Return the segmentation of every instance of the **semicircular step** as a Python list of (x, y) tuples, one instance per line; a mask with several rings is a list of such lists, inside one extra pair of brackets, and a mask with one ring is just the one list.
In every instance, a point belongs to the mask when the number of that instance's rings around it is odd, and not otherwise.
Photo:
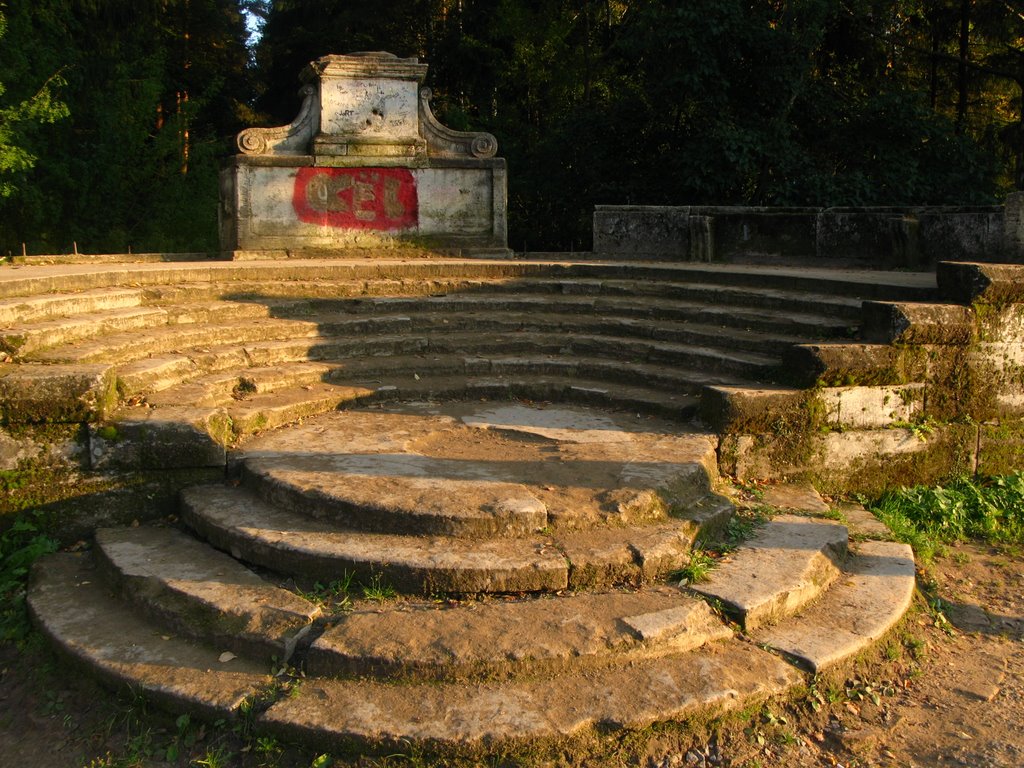
[(845, 526), (826, 520), (790, 515), (779, 515), (760, 527), (753, 537), (721, 561), (705, 582), (690, 585), (694, 592), (721, 602), (725, 610), (735, 615), (743, 627), (749, 631), (784, 618), (821, 594), (840, 576), (842, 562), (846, 555), (848, 532)]
[(171, 632), (163, 632), (140, 616), (138, 611), (112, 596), (87, 558), (81, 555), (59, 553), (40, 558), (33, 567), (28, 599), (29, 608), (35, 623), (57, 648), (109, 683), (141, 693), (172, 710), (191, 712), (213, 719), (234, 716), (246, 701), (256, 697), (271, 680), (263, 663), (252, 662), (217, 649), (177, 637)]
[(287, 661), (299, 640), (306, 634), (321, 611), (317, 606), (291, 592), (267, 582), (232, 558), (177, 530), (167, 528), (137, 527), (97, 530), (95, 555), (108, 581), (117, 587), (123, 596), (176, 633), (210, 642), (220, 647), (270, 660)]
[(534, 674), (606, 666), (687, 651), (731, 636), (732, 632), (703, 601), (684, 595), (678, 588), (662, 586), (635, 591), (580, 593), (512, 600), (502, 598), (446, 604), (407, 602), (361, 609), (338, 616), (307, 650), (306, 673), (313, 676), (366, 676), (446, 680), (474, 678), (492, 679), (525, 673)]

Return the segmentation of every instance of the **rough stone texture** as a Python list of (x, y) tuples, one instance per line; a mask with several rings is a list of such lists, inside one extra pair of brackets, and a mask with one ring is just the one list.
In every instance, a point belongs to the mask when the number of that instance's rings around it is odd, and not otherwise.
[(411, 247), (413, 257), (422, 246), (458, 250), (479, 250), (491, 255), (507, 255), (505, 160), (495, 158), (498, 143), (491, 134), (457, 132), (439, 124), (429, 108), (430, 90), (420, 88), (428, 68), (414, 59), (400, 59), (385, 52), (320, 57), (303, 72), (305, 101), (298, 117), (288, 127), (247, 129), (238, 135), (239, 156), (221, 174), (221, 249), (251, 258), (260, 251), (274, 257), (309, 254), (323, 257), (340, 248), (373, 249)]
[(100, 425), (90, 425), (90, 456), (93, 468), (99, 470), (122, 468), (129, 469), (173, 469), (224, 466), (226, 461), (226, 447), (230, 434), (230, 422), (223, 408), (199, 408), (188, 406), (123, 411), (122, 417)]
[(707, 581), (691, 585), (691, 589), (699, 594), (722, 601), (728, 611), (735, 612), (747, 631), (779, 620), (791, 614), (826, 590), (839, 575), (837, 563), (846, 553), (847, 529), (834, 523), (781, 514), (765, 525), (753, 537), (732, 554), (722, 559)]
[(451, 747), (494, 747), (503, 743), (570, 736), (590, 728), (642, 728), (656, 722), (683, 718), (699, 711), (725, 711), (786, 689), (800, 679), (793, 668), (772, 655), (748, 645), (731, 643), (679, 656), (639, 662), (627, 668), (513, 683), (488, 683), (469, 686), (439, 685), (396, 686), (366, 682), (307, 682), (296, 697), (276, 703), (260, 719), (260, 726), (287, 738), (297, 738), (326, 750), (343, 748), (354, 740), (390, 745), (406, 740)]
[(1024, 421), (1017, 419), (1005, 419), (1002, 423), (979, 425), (978, 452), (976, 470), (978, 474), (985, 476), (996, 476), (1021, 470), (1024, 453)]
[(816, 673), (852, 656), (877, 640), (899, 620), (910, 606), (915, 586), (915, 567), (911, 546), (902, 543), (869, 541), (861, 543), (842, 577), (814, 606), (774, 627), (756, 632), (751, 637), (756, 643), (768, 645), (799, 660)]
[(994, 207), (966, 208), (941, 207), (873, 208), (765, 208), (738, 206), (596, 206), (594, 216), (594, 250), (598, 255), (622, 258), (636, 257), (722, 261), (740, 258), (812, 263), (835, 263), (908, 268), (922, 268), (945, 259), (985, 261), (1020, 260), (1020, 245), (1007, 244), (1018, 217), (1011, 197), (1005, 209)]
[(306, 673), (316, 676), (391, 674), (454, 680), (468, 675), (490, 677), (526, 672), (531, 674), (621, 662), (691, 650), (711, 641), (728, 638), (732, 632), (702, 602), (685, 596), (677, 589), (662, 587), (634, 593), (590, 593), (522, 600), (470, 602), (447, 607), (425, 604), (404, 604), (347, 613), (314, 642), (307, 654)]
[(950, 304), (866, 301), (863, 305), (863, 319), (861, 327), (861, 338), (867, 342), (883, 344), (966, 344), (973, 340), (975, 332), (974, 313), (967, 307)]
[(841, 502), (836, 505), (838, 510), (843, 516), (851, 536), (887, 541), (892, 540), (892, 533), (885, 524), (878, 519), (861, 504), (852, 502)]
[(871, 386), (828, 388), (821, 389), (818, 395), (826, 411), (825, 425), (839, 430), (852, 429), (872, 429), (914, 422), (924, 414), (925, 385), (919, 382), (897, 386)]
[(43, 557), (34, 566), (28, 601), (33, 619), (41, 631), (62, 651), (111, 683), (127, 687), (177, 711), (193, 712), (210, 718), (233, 716), (245, 700), (256, 695), (260, 688), (271, 681), (262, 664), (235, 658), (227, 662), (219, 661), (221, 650), (192, 644), (166, 633), (140, 618), (136, 612), (110, 597), (83, 556), (60, 554)]
[(377, 575), (399, 590), (428, 594), (435, 591), (464, 593), (563, 590), (568, 584), (568, 568), (563, 556), (542, 538), (475, 541), (440, 537), (402, 536), (345, 531), (302, 514), (285, 512), (235, 488), (204, 486), (182, 492), (182, 516), (190, 526), (216, 546), (247, 562), (329, 583), (350, 571), (366, 582)]
[(123, 595), (146, 612), (182, 634), (240, 653), (255, 654), (269, 660), (287, 661), (300, 637), (308, 631), (311, 623), (320, 613), (319, 608), (290, 592), (268, 583), (229, 557), (173, 529), (140, 527), (120, 529), (99, 529), (96, 533), (97, 554), (109, 579), (120, 585)]
[(1024, 192), (1009, 192), (1004, 202), (1004, 236), (1008, 260), (1019, 263), (1024, 263)]
[[(603, 525), (642, 525), (663, 521), (674, 504), (683, 509), (707, 495), (715, 469), (715, 439), (704, 434), (671, 434), (667, 425), (638, 423), (635, 418), (570, 407), (477, 406), (457, 404), (438, 409), (407, 412), (352, 411), (326, 415), (288, 432), (269, 434), (245, 445), (245, 482), (276, 503), (294, 509), (300, 507), (364, 530), (455, 535), (524, 535), (549, 526), (556, 530), (571, 530)], [(389, 442), (367, 441), (366, 435), (392, 434)]]
[(798, 386), (809, 387), (819, 384), (826, 386), (872, 385), (891, 385), (923, 381), (926, 376), (926, 358), (915, 349), (876, 344), (843, 343), (798, 344), (783, 354), (783, 364), (787, 380)]
[(983, 304), (1003, 306), (1013, 303), (1024, 303), (1024, 265), (964, 263), (958, 262), (942, 262), (937, 265), (937, 278), (940, 294), (945, 300), (964, 305)]
[(789, 483), (787, 484), (771, 484), (763, 487), (763, 497), (761, 501), (774, 509), (821, 514), (829, 511), (829, 507), (815, 488), (810, 483)]
[(104, 418), (116, 404), (115, 377), (113, 368), (105, 364), (89, 365), (10, 365), (0, 367), (0, 413), (4, 422), (10, 423), (37, 422), (86, 422)]
[(622, 258), (640, 258), (654, 256), (683, 260), (689, 257), (690, 243), (689, 208), (668, 206), (598, 206), (595, 210), (593, 224), (593, 251), (605, 257)]

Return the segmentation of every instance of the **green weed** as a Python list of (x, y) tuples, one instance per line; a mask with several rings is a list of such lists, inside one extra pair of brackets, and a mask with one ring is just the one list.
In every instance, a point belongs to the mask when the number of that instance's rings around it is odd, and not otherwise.
[(682, 568), (672, 573), (671, 578), (678, 581), (679, 586), (685, 586), (705, 582), (709, 579), (711, 571), (717, 566), (715, 558), (706, 551), (698, 547), (691, 550), (688, 563)]
[(393, 599), (397, 596), (396, 590), (390, 585), (382, 581), (380, 574), (373, 576), (369, 584), (363, 585), (362, 589), (364, 599), (376, 602), (383, 602)]
[(314, 583), (311, 590), (306, 591), (296, 590), (300, 596), (322, 608), (327, 608), (335, 612), (340, 612), (351, 608), (351, 598), (350, 593), (355, 574), (345, 570), (341, 579), (332, 581), (325, 585), (319, 581)]

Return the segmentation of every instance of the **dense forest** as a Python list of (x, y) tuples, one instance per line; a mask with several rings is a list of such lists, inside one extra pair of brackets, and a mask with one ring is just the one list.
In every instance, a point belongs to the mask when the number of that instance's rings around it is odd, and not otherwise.
[(9, 0), (0, 3), (0, 254), (27, 248), (30, 253), (216, 249), (217, 172), (234, 151), (233, 135), (245, 126), (287, 124), (299, 110), (297, 74), (304, 64), (324, 54), (382, 49), (428, 62), (435, 113), (452, 128), (494, 132), (510, 172), (510, 245), (520, 250), (589, 248), (591, 212), (595, 203), (813, 205), (987, 204), (1024, 185), (1024, 0), (703, 0), (699, 2), (636, 0)]

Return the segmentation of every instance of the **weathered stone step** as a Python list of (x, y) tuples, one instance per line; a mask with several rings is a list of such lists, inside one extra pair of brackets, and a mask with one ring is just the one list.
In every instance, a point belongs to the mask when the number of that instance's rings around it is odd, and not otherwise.
[(256, 318), (241, 324), (228, 322), (170, 327), (147, 328), (131, 333), (114, 333), (103, 337), (68, 344), (34, 354), (33, 359), (45, 362), (85, 363), (89, 362), (126, 363), (150, 356), (185, 350), (197, 351), (209, 347), (230, 344), (235, 345), (270, 339), (291, 339), (316, 336), (318, 332), (316, 324), (297, 321)]
[(194, 283), (236, 283), (306, 281), (446, 280), (457, 279), (512, 280), (533, 278), (560, 279), (606, 279), (694, 282), (706, 281), (749, 286), (770, 286), (886, 300), (927, 300), (936, 293), (935, 274), (797, 267), (770, 267), (722, 264), (606, 262), (539, 259), (501, 260), (413, 259), (374, 259), (249, 262), (210, 262), (175, 264), (94, 264), (24, 267), (0, 276), (0, 298), (118, 287), (153, 287)]
[(44, 349), (98, 337), (169, 326), (200, 325), (212, 323), (237, 322), (267, 317), (269, 309), (260, 305), (229, 302), (214, 302), (165, 307), (161, 308), (138, 306), (39, 321), (31, 324), (13, 326), (0, 331), (0, 345), (9, 352), (24, 355)]
[[(246, 402), (256, 395), (278, 392), (297, 387), (307, 388), (322, 382), (369, 388), (384, 386), (395, 377), (448, 377), (459, 374), (470, 376), (490, 375), (518, 377), (535, 376), (560, 376), (615, 383), (643, 381), (648, 388), (695, 395), (705, 386), (742, 385), (744, 378), (702, 369), (694, 369), (586, 357), (545, 355), (467, 356), (458, 355), (372, 356), (341, 361), (301, 362), (248, 367), (247, 363), (258, 358), (259, 352), (251, 348), (238, 351), (238, 367), (202, 376), (196, 363), (187, 358), (176, 361), (160, 358), (131, 365), (130, 370), (118, 369), (119, 389), (128, 395), (146, 391), (146, 401), (155, 407), (187, 401), (196, 405), (231, 405), (238, 401)], [(299, 344), (291, 354), (301, 360), (306, 344)], [(232, 357), (219, 354), (215, 359), (217, 365)], [(279, 344), (274, 347), (276, 357), (286, 348)]]
[(755, 631), (751, 637), (755, 642), (772, 647), (797, 660), (817, 673), (858, 653), (879, 639), (896, 624), (910, 606), (915, 588), (915, 567), (912, 550), (909, 545), (894, 542), (864, 541), (859, 544), (836, 583), (818, 600), (797, 614), (775, 625)]
[(337, 751), (354, 741), (379, 748), (413, 744), (468, 748), (562, 738), (595, 729), (617, 728), (640, 729), (657, 722), (682, 719), (699, 714), (717, 714), (783, 691), (800, 682), (799, 674), (782, 660), (747, 643), (727, 642), (677, 655), (638, 661), (627, 667), (506, 682), (397, 685), (364, 681), (308, 680), (296, 696), (273, 705), (259, 720), (260, 726), (283, 738), (294, 739), (321, 749)]
[(676, 394), (639, 385), (632, 386), (570, 376), (531, 376), (494, 374), (487, 376), (417, 378), (409, 374), (388, 376), (385, 383), (374, 385), (374, 389), (326, 384), (313, 385), (307, 390), (258, 395), (229, 407), (235, 434), (240, 435), (271, 428), (348, 404), (384, 403), (411, 400), (522, 399), (534, 401), (570, 402), (665, 416), (684, 420), (694, 416), (699, 398), (686, 392)]
[(701, 601), (684, 596), (677, 588), (664, 586), (629, 592), (582, 593), (511, 601), (487, 599), (439, 607), (436, 603), (401, 603), (346, 612), (311, 645), (306, 656), (306, 674), (316, 677), (369, 675), (444, 680), (475, 678), (496, 679), (521, 674), (551, 673), (618, 664), (692, 650), (710, 642), (730, 638), (733, 632)]
[(263, 664), (250, 662), (242, 658), (219, 661), (225, 649), (203, 646), (177, 637), (140, 617), (137, 610), (111, 596), (87, 558), (81, 555), (57, 554), (43, 557), (34, 565), (28, 597), (28, 603), (34, 622), (57, 648), (107, 682), (127, 688), (173, 710), (196, 713), (212, 719), (233, 716), (247, 700), (255, 697), (271, 680)]
[(476, 541), (444, 537), (407, 536), (347, 531), (309, 516), (280, 509), (243, 490), (219, 486), (202, 486), (182, 491), (182, 516), (186, 523), (214, 545), (240, 559), (275, 570), (329, 583), (351, 573), (366, 584), (375, 576), (399, 590), (412, 593), (453, 592), (457, 593), (556, 591), (568, 587), (568, 566), (563, 556), (543, 537)]
[[(555, 315), (613, 317), (674, 322), (694, 322), (728, 327), (753, 328), (768, 333), (784, 333), (802, 335), (808, 338), (845, 335), (859, 320), (859, 308), (845, 307), (839, 315), (823, 312), (826, 306), (812, 302), (805, 308), (780, 307), (768, 308), (644, 297), (627, 298), (580, 295), (547, 295), (481, 293), (477, 294), (448, 294), (441, 296), (378, 296), (340, 301), (318, 310), (325, 319), (336, 313), (388, 315), (460, 315), (472, 313), (526, 315), (542, 314)], [(308, 307), (297, 301), (289, 307), (279, 306), (277, 314), (308, 319), (311, 315)]]
[(137, 288), (113, 288), (84, 291), (77, 293), (56, 293), (48, 295), (10, 298), (0, 300), (0, 325), (6, 326), (75, 315), (138, 307), (144, 303), (144, 290)]
[(840, 564), (846, 553), (848, 536), (846, 527), (826, 520), (788, 515), (780, 515), (763, 525), (752, 538), (730, 555), (722, 559), (707, 581), (691, 585), (691, 589), (697, 593), (721, 602), (726, 610), (735, 614), (744, 628), (749, 631), (780, 620), (792, 614), (826, 590), (840, 576)]
[(212, 646), (263, 659), (267, 664), (273, 659), (288, 661), (297, 642), (310, 628), (320, 609), (297, 595), (267, 582), (228, 556), (180, 532), (169, 528), (138, 527), (118, 529), (98, 529), (95, 534), (97, 558), (107, 578), (129, 602), (141, 608), (145, 614), (178, 634), (207, 642)]

